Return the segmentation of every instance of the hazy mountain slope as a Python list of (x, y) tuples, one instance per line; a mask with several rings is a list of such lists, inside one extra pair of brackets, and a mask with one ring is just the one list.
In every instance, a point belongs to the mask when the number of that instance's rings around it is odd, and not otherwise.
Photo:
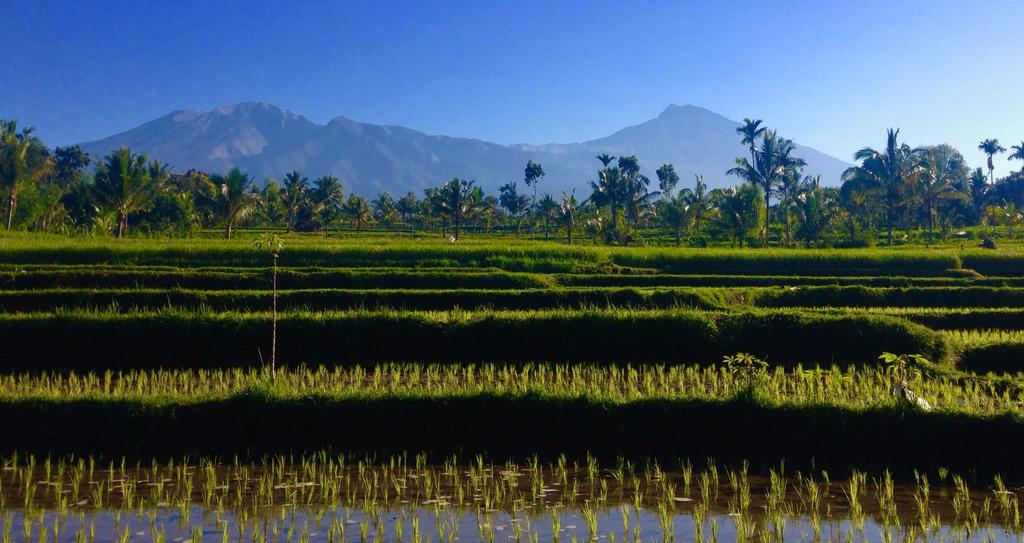
[[(739, 123), (695, 106), (670, 106), (656, 118), (621, 130), (605, 138), (580, 143), (506, 146), (474, 139), (430, 135), (403, 127), (375, 125), (338, 117), (324, 126), (269, 103), (246, 102), (204, 112), (191, 110), (176, 111), (131, 130), (81, 146), (96, 157), (124, 145), (170, 164), (177, 172), (192, 168), (220, 172), (236, 165), (261, 180), (266, 177), (279, 178), (294, 168), (311, 178), (328, 173), (341, 178), (347, 190), (369, 195), (385, 190), (397, 195), (410, 190), (417, 191), (452, 177), (475, 179), (491, 192), (506, 181), (520, 180), (527, 160), (541, 161), (548, 175), (542, 181), (540, 191), (557, 192), (575, 187), (582, 196), (597, 167), (596, 154), (607, 153), (617, 156), (636, 154), (649, 177), (661, 162), (672, 162), (688, 185), (694, 173), (702, 173), (711, 187), (733, 184), (738, 180), (724, 176), (736, 156), (747, 154), (734, 131)], [(821, 173), (826, 182), (837, 183), (846, 163), (804, 146), (796, 153), (808, 161), (807, 173)]]

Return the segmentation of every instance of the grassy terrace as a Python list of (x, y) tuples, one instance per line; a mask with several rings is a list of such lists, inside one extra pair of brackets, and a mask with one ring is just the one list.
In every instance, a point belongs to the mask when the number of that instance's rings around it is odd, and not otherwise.
[[(0, 450), (161, 457), (184, 454), (241, 455), (327, 450), (363, 453), (489, 454), (494, 457), (543, 455), (705, 458), (821, 468), (951, 469), (966, 473), (989, 469), (1017, 479), (1015, 453), (1024, 442), (1024, 266), (1024, 248), (1011, 243), (996, 253), (948, 246), (850, 250), (609, 248), (505, 239), (448, 243), (432, 239), (288, 237), (278, 270), (277, 373), (270, 378), (271, 259), (243, 240), (99, 240), (11, 237), (0, 242), (0, 421)], [(927, 412), (897, 401), (892, 392), (900, 379), (933, 407)], [(890, 367), (878, 360), (881, 352), (922, 355), (933, 362)], [(743, 351), (767, 362), (764, 370), (722, 360)]]
[[(336, 310), (366, 308), (383, 308), (421, 310), (484, 309), (539, 309), (616, 307), (660, 309), (686, 307), (705, 309), (725, 309), (731, 307), (821, 307), (880, 308), (893, 307), (988, 308), (999, 305), (1024, 306), (1024, 288), (998, 287), (908, 287), (901, 288), (808, 286), (803, 287), (733, 288), (668, 287), (660, 288), (601, 287), (477, 289), (389, 288), (361, 289), (286, 289), (277, 291), (280, 310)], [(271, 292), (264, 290), (232, 290), (133, 288), (51, 288), (0, 291), (0, 312), (43, 312), (58, 308), (119, 308), (123, 310), (150, 310), (168, 308), (204, 308), (217, 311), (242, 310), (264, 311), (271, 303)]]
[[(357, 240), (307, 237), (286, 246), (280, 255), (282, 266), (378, 267), (495, 267), (509, 271), (564, 272), (571, 273), (618, 269), (665, 273), (807, 274), (859, 275), (883, 273), (889, 275), (945, 275), (951, 270), (971, 270), (986, 275), (1014, 275), (1024, 270), (1024, 250), (1016, 248), (995, 255), (975, 249), (934, 248), (801, 250), (797, 249), (765, 249), (761, 250), (580, 247), (534, 241), (515, 242), (471, 241), (454, 244), (432, 240)], [(265, 255), (253, 250), (243, 240), (223, 241), (212, 240), (174, 241), (131, 240), (126, 243), (55, 238), (48, 241), (14, 238), (6, 240), (0, 251), (0, 261), (10, 264), (43, 264), (47, 263), (92, 264), (243, 266), (268, 264)]]
[[(934, 401), (936, 410), (924, 414), (897, 405), (890, 392), (898, 377), (879, 368), (774, 370), (755, 374), (735, 369), (686, 366), (500, 365), (448, 365), (391, 364), (367, 367), (282, 370), (273, 381), (265, 370), (165, 371), (88, 374), (9, 375), (0, 379), (0, 415), (10, 422), (0, 440), (0, 448), (161, 456), (194, 451), (209, 454), (244, 452), (251, 454), (337, 448), (366, 452), (423, 451), (435, 454), (474, 451), (497, 455), (559, 452), (605, 456), (661, 457), (674, 462), (680, 455), (775, 462), (785, 457), (788, 466), (840, 466), (973, 469), (998, 464), (1005, 476), (1019, 476), (1009, 460), (1015, 453), (999, 443), (1018, 443), (1024, 433), (1019, 404), (1024, 392), (1015, 381), (971, 379), (958, 374), (908, 371), (909, 385)], [(978, 447), (977, 437), (994, 431), (1001, 442)], [(882, 450), (869, 444), (881, 438), (889, 445)]]
[[(675, 363), (712, 362), (742, 350), (781, 365), (873, 362), (880, 352), (920, 353), (934, 360), (947, 360), (948, 348), (941, 334), (896, 317), (772, 310), (705, 312), (684, 309), (648, 310), (617, 308), (586, 310), (500, 311), (496, 310), (431, 312), (390, 310), (359, 310), (335, 312), (293, 312), (282, 315), (278, 324), (279, 361), (286, 364), (348, 363), (402, 361), (429, 362), (526, 362), (537, 361)], [(0, 315), (0, 344), (7, 357), (0, 367), (7, 371), (62, 369), (88, 370), (171, 367), (207, 368), (260, 365), (260, 353), (269, 353), (270, 314), (259, 312), (222, 313), (169, 310), (156, 312), (71, 311)]]

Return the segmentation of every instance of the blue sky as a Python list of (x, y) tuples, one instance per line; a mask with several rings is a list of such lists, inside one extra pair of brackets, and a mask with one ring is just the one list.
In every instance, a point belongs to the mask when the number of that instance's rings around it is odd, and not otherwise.
[[(0, 116), (32, 125), (50, 145), (99, 139), (179, 108), (207, 109), (244, 100), (264, 100), (280, 105), (323, 123), (340, 114), (361, 121), (402, 125), (432, 133), (477, 137), (502, 143), (580, 142), (656, 116), (668, 103), (700, 105), (734, 119), (756, 116), (788, 137), (844, 159), (864, 145), (882, 146), (886, 127), (898, 127), (911, 145), (948, 142), (960, 148), (975, 167), (983, 164), (977, 141), (996, 136), (1006, 147), (1024, 140), (1024, 60), (1020, 36), (1024, 7), (1022, 0), (836, 1), (704, 1), (688, 2), (418, 1), (274, 2), (140, 2), (0, 2), (0, 20), (6, 34), (0, 70)], [(1004, 155), (997, 160), (997, 175), (1010, 169)]]

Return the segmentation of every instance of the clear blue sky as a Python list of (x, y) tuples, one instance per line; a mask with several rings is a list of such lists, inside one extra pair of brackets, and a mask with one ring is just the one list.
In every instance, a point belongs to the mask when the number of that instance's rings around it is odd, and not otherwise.
[[(0, 65), (0, 116), (36, 126), (39, 134), (52, 145), (99, 139), (179, 108), (207, 109), (244, 100), (272, 101), (321, 123), (340, 115), (367, 122), (397, 124), (433, 133), (476, 137), (502, 143), (567, 142), (595, 138), (655, 116), (669, 103), (700, 105), (734, 119), (756, 116), (795, 140), (847, 160), (858, 147), (882, 145), (886, 127), (899, 127), (911, 145), (947, 142), (960, 148), (975, 167), (983, 164), (975, 145), (984, 137), (998, 137), (1006, 147), (1024, 140), (1024, 58), (1020, 54), (1024, 4), (1021, 0), (708, 1), (628, 2), (606, 1), (414, 1), (254, 2), (0, 1), (0, 22), (6, 35)], [(997, 160), (997, 174), (1009, 171), (1005, 155)]]

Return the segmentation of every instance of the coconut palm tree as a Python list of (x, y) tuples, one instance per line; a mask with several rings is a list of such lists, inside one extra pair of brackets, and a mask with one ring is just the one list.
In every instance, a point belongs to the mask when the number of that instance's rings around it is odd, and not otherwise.
[(225, 239), (231, 239), (235, 227), (239, 222), (243, 221), (258, 208), (260, 200), (251, 177), (236, 167), (231, 169), (226, 175), (214, 175), (209, 179), (217, 191), (217, 200), (219, 204), (219, 211), (225, 222)]
[(499, 204), (507, 211), (509, 219), (515, 224), (517, 237), (518, 236), (522, 218), (528, 209), (529, 205), (529, 197), (519, 194), (517, 190), (517, 183), (511, 182), (499, 187)]
[(700, 175), (695, 175), (695, 185), (693, 189), (682, 189), (680, 196), (691, 218), (694, 231), (700, 232), (702, 221), (714, 209), (714, 202), (707, 190), (707, 186)]
[(386, 228), (388, 228), (399, 219), (399, 213), (397, 209), (395, 201), (386, 191), (378, 194), (377, 198), (371, 202), (374, 212), (375, 219)]
[(550, 230), (549, 226), (552, 219), (557, 219), (559, 211), (559, 202), (555, 200), (553, 196), (548, 193), (544, 193), (538, 202), (536, 208), (538, 213), (544, 222), (543, 226), (544, 230), (544, 238), (546, 241), (549, 237)]
[(938, 215), (939, 201), (957, 198), (967, 200), (967, 195), (958, 191), (955, 184), (957, 172), (962, 168), (959, 158), (939, 147), (931, 147), (917, 150), (918, 158), (913, 178), (916, 182), (918, 193), (928, 221), (928, 229), (929, 237), (933, 233)]
[(837, 215), (839, 211), (838, 192), (835, 188), (824, 188), (819, 185), (819, 178), (815, 176), (804, 181), (794, 204), (797, 220), (797, 235), (804, 240), (805, 247), (809, 247), (819, 241), (822, 235)]
[(27, 126), (18, 133), (16, 121), (0, 121), (0, 187), (7, 193), (7, 203), (6, 230), (12, 228), (19, 190), (26, 184), (39, 182), (42, 178), (53, 170), (53, 160), (40, 141), (32, 135), (33, 129)]
[(681, 232), (683, 227), (687, 226), (691, 216), (686, 202), (686, 198), (688, 194), (688, 189), (685, 189), (677, 195), (663, 200), (660, 204), (660, 212), (659, 217), (663, 223), (671, 229), (674, 233), (675, 246), (681, 246)]
[(396, 202), (396, 208), (400, 215), (401, 221), (406, 224), (410, 223), (416, 213), (418, 206), (418, 201), (415, 193), (410, 191)]
[[(1015, 145), (1011, 146), (1011, 153), (1008, 157), (1008, 160), (1020, 160), (1024, 163), (1024, 140), (1019, 145)], [(1024, 172), (1024, 166), (1022, 166), (1022, 172)]]
[(595, 157), (602, 163), (604, 168), (608, 168), (610, 163), (617, 158), (606, 153), (601, 154)]
[(898, 143), (899, 130), (889, 129), (887, 133), (887, 145), (881, 152), (867, 146), (854, 154), (854, 159), (861, 161), (861, 165), (848, 168), (843, 175), (844, 183), (851, 183), (869, 190), (877, 190), (882, 196), (888, 228), (888, 243), (892, 245), (894, 225), (898, 209), (908, 189), (909, 176), (916, 163), (916, 152), (907, 145)]
[(723, 228), (729, 231), (741, 249), (744, 245), (744, 239), (754, 229), (758, 226), (762, 194), (759, 186), (752, 183), (744, 183), (736, 187), (717, 191), (718, 208), (720, 213), (719, 221)]
[(993, 159), (995, 155), (1007, 151), (1004, 147), (1000, 145), (998, 139), (990, 138), (991, 139), (986, 139), (979, 143), (978, 149), (987, 155), (987, 164), (989, 171), (989, 180), (990, 184), (994, 184), (994, 164)]
[(792, 141), (778, 136), (775, 131), (767, 130), (762, 133), (760, 148), (755, 147), (752, 154), (753, 162), (749, 162), (746, 158), (737, 157), (735, 161), (737, 166), (727, 171), (727, 175), (734, 175), (746, 181), (759, 186), (763, 192), (765, 209), (765, 220), (762, 236), (763, 241), (767, 242), (768, 226), (770, 215), (770, 200), (773, 188), (781, 184), (785, 177), (802, 168), (806, 165), (805, 161), (792, 155), (796, 147)]
[(575, 190), (570, 193), (562, 192), (562, 198), (558, 205), (558, 221), (566, 231), (568, 244), (572, 245), (572, 234), (576, 226), (577, 216), (580, 206), (575, 197)]
[(449, 221), (454, 231), (453, 239), (458, 240), (461, 233), (461, 227), (465, 219), (472, 214), (472, 205), (473, 201), (472, 194), (475, 182), (454, 178), (440, 187), (439, 200), (440, 211)]
[(988, 191), (987, 177), (982, 168), (978, 167), (971, 171), (968, 183), (970, 191), (972, 202), (976, 215), (980, 218), (983, 214), (985, 202)]
[(316, 212), (325, 231), (325, 236), (329, 229), (330, 225), (339, 215), (341, 206), (343, 202), (344, 194), (342, 183), (336, 178), (330, 175), (326, 175), (319, 178), (314, 181), (314, 188), (312, 192), (312, 198), (316, 207)]
[(372, 214), (370, 206), (366, 199), (355, 194), (350, 194), (348, 198), (341, 207), (341, 212), (356, 228), (357, 232), (360, 232), (362, 228), (368, 226), (372, 220)]
[(95, 186), (104, 204), (116, 214), (117, 237), (121, 238), (127, 233), (129, 216), (147, 209), (151, 206), (155, 195), (155, 188), (146, 165), (148, 160), (145, 155), (132, 153), (130, 149), (123, 147), (109, 155), (98, 165), (95, 177)]
[(620, 157), (618, 163), (618, 170), (621, 172), (619, 190), (620, 205), (625, 213), (625, 218), (635, 231), (641, 218), (651, 212), (654, 200), (661, 193), (648, 191), (650, 179), (640, 173), (639, 159), (635, 156)]
[(803, 176), (801, 172), (795, 169), (789, 169), (782, 178), (778, 191), (779, 204), (778, 211), (784, 226), (784, 238), (787, 245), (792, 244), (792, 215), (798, 204), (797, 199), (801, 196), (806, 186), (820, 184), (820, 176)]
[(282, 201), (284, 206), (286, 217), (286, 231), (290, 231), (294, 226), (299, 210), (307, 203), (308, 199), (309, 184), (307, 178), (302, 176), (300, 172), (294, 170), (285, 176), (283, 183), (283, 197)]
[(763, 136), (767, 130), (767, 127), (763, 126), (761, 119), (753, 120), (749, 118), (744, 118), (740, 126), (736, 128), (736, 132), (741, 135), (741, 143), (749, 146), (751, 157), (751, 163), (756, 162), (756, 151), (757, 139)]

